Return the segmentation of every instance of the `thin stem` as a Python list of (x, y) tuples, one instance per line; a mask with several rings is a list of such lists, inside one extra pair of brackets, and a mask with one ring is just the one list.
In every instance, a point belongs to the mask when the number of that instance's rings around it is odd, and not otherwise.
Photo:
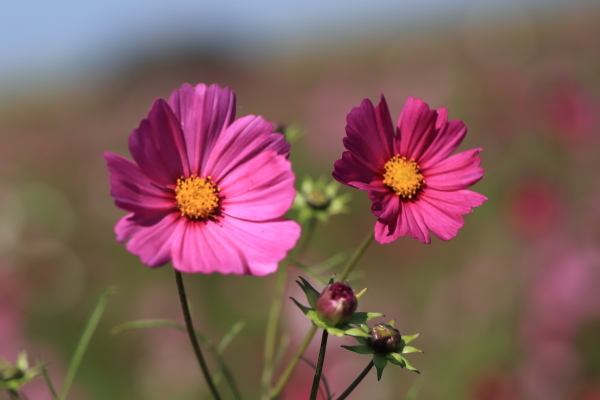
[(306, 248), (312, 237), (317, 220), (311, 217), (303, 228), (304, 233), (297, 246), (283, 262), (277, 272), (277, 279), (268, 318), (265, 338), (263, 374), (261, 379), (262, 393), (267, 394), (271, 381), (274, 368), (274, 358), (276, 346), (276, 339), (282, 307), (284, 291), (288, 273), (288, 266), (294, 262)]
[(339, 279), (341, 282), (347, 279), (350, 273), (373, 240), (374, 238), (374, 231), (371, 231), (365, 238), (358, 248), (349, 260), (346, 265)]
[(336, 400), (344, 400), (358, 385), (362, 380), (370, 371), (374, 365), (373, 361), (371, 360), (367, 366), (358, 376), (351, 384)]
[(178, 290), (187, 332), (204, 377), (212, 393), (215, 400), (221, 400), (221, 398), (212, 379), (202, 353), (197, 339), (195, 333), (189, 309), (181, 272), (174, 270)]
[[(280, 394), (290, 377), (298, 362), (316, 332), (317, 327), (313, 324), (305, 336), (304, 340), (290, 361), (284, 372), (279, 379), (279, 380), (271, 392), (269, 399), (276, 399)], [(340, 281), (345, 280), (373, 240), (374, 236), (374, 232), (371, 232), (363, 241), (359, 247), (354, 253), (346, 265), (340, 277)]]
[(316, 400), (318, 391), (320, 384), (321, 376), (323, 368), (326, 350), (328, 336), (328, 332), (324, 329), (323, 331), (321, 343), (319, 355), (312, 387), (310, 398), (310, 400)]
[(283, 388), (289, 379), (299, 360), (302, 355), (308, 346), (313, 337), (317, 330), (317, 328), (315, 325), (311, 325), (311, 326), (305, 337), (303, 341), (293, 356), (285, 370), (282, 374), (277, 383), (271, 392), (269, 398), (272, 399), (276, 399), (280, 395)]

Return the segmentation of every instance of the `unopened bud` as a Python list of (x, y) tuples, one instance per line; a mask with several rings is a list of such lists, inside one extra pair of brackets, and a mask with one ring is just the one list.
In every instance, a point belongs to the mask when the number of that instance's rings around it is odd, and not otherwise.
[(324, 289), (317, 300), (316, 309), (320, 317), (326, 322), (331, 325), (335, 325), (349, 321), (358, 307), (358, 301), (351, 287), (345, 282), (335, 282)]
[(376, 353), (385, 354), (398, 351), (402, 340), (401, 336), (399, 331), (390, 325), (386, 324), (377, 324), (371, 329), (370, 334), (369, 343), (371, 347)]

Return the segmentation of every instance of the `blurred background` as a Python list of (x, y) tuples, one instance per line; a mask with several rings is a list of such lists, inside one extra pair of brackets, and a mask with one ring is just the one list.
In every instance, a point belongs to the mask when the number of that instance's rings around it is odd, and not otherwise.
[[(82, 329), (104, 288), (117, 286), (76, 378), (71, 399), (210, 399), (185, 334), (165, 329), (139, 330), (109, 336), (110, 328), (127, 321), (144, 318), (167, 318), (182, 322), (171, 266), (150, 270), (115, 241), (113, 226), (124, 213), (112, 205), (103, 150), (128, 156), (127, 139), (157, 97), (165, 98), (184, 82), (229, 85), (237, 94), (238, 115), (259, 114), (276, 124), (297, 124), (306, 134), (293, 145), (291, 158), (299, 181), (308, 176), (330, 178), (333, 162), (341, 157), (346, 114), (366, 97), (376, 102), (384, 92), (395, 120), (408, 95), (422, 98), (433, 108), (448, 107), (451, 119), (462, 119), (470, 130), (460, 149), (481, 147), (485, 176), (473, 189), (491, 199), (475, 210), (454, 240), (427, 245), (406, 236), (389, 245), (373, 244), (360, 263), (354, 288), (369, 287), (359, 309), (386, 313), (403, 334), (422, 333), (415, 345), (426, 352), (407, 357), (422, 375), (397, 368), (387, 368), (380, 383), (371, 372), (352, 398), (401, 399), (417, 384), (419, 400), (600, 400), (600, 179), (600, 6), (594, 1), (425, 0), (416, 2), (394, 0), (277, 2), (272, 0), (92, 2), (25, 0), (0, 3), (0, 357), (14, 361), (20, 348), (51, 363), (48, 368), (55, 385), (59, 387)], [(248, 323), (224, 355), (248, 400), (258, 396), (265, 321), (275, 278), (187, 275), (186, 280), (197, 327), (216, 343), (240, 319)], [(318, 229), (304, 263), (315, 264), (341, 251), (355, 248), (376, 223), (366, 193), (344, 187), (339, 191), (352, 194), (351, 213), (334, 217)], [(333, 391), (341, 393), (369, 361), (338, 347), (353, 340), (331, 338), (324, 373)], [(300, 311), (285, 301), (284, 326), (292, 330), (291, 349), (300, 342), (309, 324)], [(284, 400), (307, 399), (313, 370), (301, 363)], [(41, 378), (24, 389), (30, 400), (50, 399)], [(287, 294), (301, 298), (293, 279), (304, 272), (292, 269)], [(317, 359), (317, 339), (306, 356)]]

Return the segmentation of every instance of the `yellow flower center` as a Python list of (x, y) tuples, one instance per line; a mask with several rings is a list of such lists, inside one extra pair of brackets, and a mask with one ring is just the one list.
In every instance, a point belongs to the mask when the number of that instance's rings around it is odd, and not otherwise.
[(404, 157), (400, 157), (400, 155), (396, 155), (388, 161), (386, 163), (383, 183), (389, 187), (399, 196), (405, 199), (412, 199), (425, 182), (417, 164), (414, 159), (408, 160)]
[(211, 177), (201, 178), (193, 175), (188, 178), (181, 178), (177, 180), (177, 185), (175, 189), (177, 205), (181, 212), (181, 215), (193, 220), (204, 219), (210, 219), (215, 217), (219, 205), (220, 199), (217, 193), (221, 190), (211, 181)]

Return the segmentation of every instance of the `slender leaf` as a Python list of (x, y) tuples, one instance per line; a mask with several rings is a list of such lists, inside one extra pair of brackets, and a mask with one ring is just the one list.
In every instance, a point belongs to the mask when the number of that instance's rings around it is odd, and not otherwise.
[[(215, 377), (219, 377), (221, 370), (236, 400), (241, 400), (241, 395), (238, 389), (233, 376), (230, 370), (225, 363), (216, 346), (203, 334), (195, 329), (195, 336), (209, 349), (216, 359), (218, 364), (218, 368), (213, 375)], [(121, 324), (111, 329), (109, 334), (114, 335), (132, 329), (161, 327), (166, 328), (173, 328), (187, 333), (187, 328), (181, 324), (170, 320), (156, 319), (150, 319), (148, 320), (141, 320), (133, 321)]]
[(237, 334), (246, 326), (246, 321), (240, 320), (232, 326), (228, 332), (225, 335), (219, 344), (217, 348), (219, 354), (223, 354), (225, 350)]
[(41, 357), (38, 357), (38, 364), (40, 368), (40, 370), (53, 399), (56, 400), (58, 399), (58, 397), (55, 389), (47, 372), (46, 368), (46, 364), (42, 361)]
[(64, 381), (59, 392), (58, 399), (63, 400), (65, 399), (79, 367), (92, 336), (96, 329), (107, 304), (108, 296), (114, 293), (115, 289), (111, 287), (105, 290), (101, 295), (84, 329), (77, 346), (66, 373)]

